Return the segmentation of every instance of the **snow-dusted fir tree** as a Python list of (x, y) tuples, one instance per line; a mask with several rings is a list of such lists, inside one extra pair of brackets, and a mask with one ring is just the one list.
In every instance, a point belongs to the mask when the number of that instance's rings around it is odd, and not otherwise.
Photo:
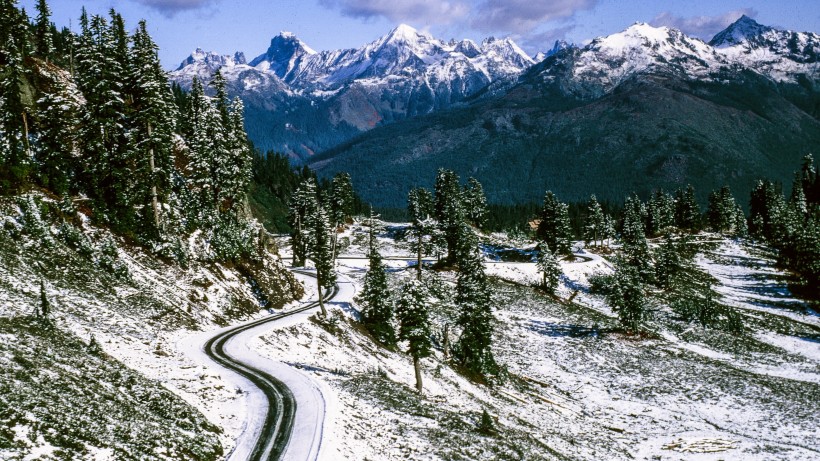
[(455, 301), (460, 310), (457, 325), (463, 330), (454, 348), (454, 358), (469, 371), (481, 375), (494, 374), (498, 368), (491, 350), (495, 318), (492, 313), (490, 292), (483, 266), (477, 237), (469, 226), (463, 223), (459, 231), (463, 234), (459, 237), (459, 271), (457, 280)]
[(616, 313), (622, 326), (630, 332), (638, 332), (648, 318), (649, 312), (647, 308), (642, 277), (637, 268), (629, 264), (618, 264), (606, 297), (609, 304)]
[(396, 340), (395, 333), (392, 323), (393, 315), (393, 301), (388, 286), (386, 269), (378, 248), (378, 243), (374, 236), (375, 230), (372, 226), (369, 242), (369, 249), (368, 253), (369, 267), (364, 279), (362, 291), (357, 298), (357, 302), (362, 305), (361, 320), (364, 325), (377, 340), (386, 345), (394, 345)]
[(176, 110), (164, 71), (159, 63), (158, 48), (148, 33), (145, 21), (141, 21), (132, 39), (133, 43), (130, 54), (130, 77), (132, 85), (132, 116), (130, 120), (131, 130), (130, 135), (134, 152), (135, 169), (137, 176), (137, 202), (143, 206), (146, 211), (143, 215), (144, 225), (154, 237), (158, 237), (162, 229), (162, 204), (168, 202), (171, 196), (172, 174), (174, 169), (173, 140), (175, 130)]
[(417, 392), (422, 393), (421, 359), (431, 354), (430, 323), (427, 305), (429, 301), (425, 288), (418, 280), (412, 279), (403, 286), (397, 302), (397, 314), (400, 324), (399, 339), (408, 342), (408, 352), (413, 358)]
[(331, 181), (330, 201), (331, 219), (336, 225), (340, 225), (344, 223), (353, 216), (355, 203), (354, 191), (350, 175), (345, 172), (335, 174)]
[(668, 290), (676, 287), (676, 285), (686, 284), (685, 274), (694, 272), (694, 265), (691, 255), (687, 251), (687, 245), (688, 243), (686, 238), (676, 239), (667, 234), (659, 247), (654, 252), (655, 265), (654, 263), (655, 284), (662, 289)]
[(297, 188), (290, 199), (288, 220), (291, 230), (291, 242), (293, 261), (293, 265), (299, 267), (304, 266), (314, 244), (314, 227), (312, 219), (316, 214), (318, 206), (316, 181), (311, 177), (307, 177)]
[(646, 234), (649, 236), (656, 236), (660, 234), (670, 227), (674, 225), (674, 200), (672, 196), (661, 189), (657, 189), (653, 194), (646, 207)]
[(432, 216), (434, 211), (433, 208), (432, 196), (428, 190), (423, 188), (413, 188), (408, 194), (408, 214), (412, 223), (407, 234), (410, 244), (411, 250), (417, 257), (417, 279), (421, 281), (422, 275), (422, 260), (423, 256), (433, 250), (433, 239), (438, 229), (438, 224)]
[(777, 245), (782, 244), (785, 236), (785, 222), (786, 204), (782, 194), (778, 187), (773, 182), (760, 180), (756, 184), (751, 193), (750, 204), (750, 233), (756, 238), (768, 241), (770, 244)]
[(77, 45), (77, 82), (86, 100), (83, 109), (80, 138), (83, 157), (83, 175), (79, 178), (90, 195), (98, 217), (108, 222), (117, 230), (133, 230), (136, 218), (134, 207), (136, 203), (134, 191), (136, 175), (133, 169), (132, 150), (127, 131), (126, 82), (128, 76), (124, 65), (127, 61), (127, 38), (123, 37), (124, 31), (120, 18), (112, 11), (113, 25), (97, 14), (90, 19), (84, 14), (81, 18), (81, 31)]
[(244, 127), (244, 106), (242, 100), (236, 96), (231, 103), (230, 108), (229, 124), (225, 129), (228, 134), (227, 139), (228, 145), (229, 161), (224, 167), (222, 191), (223, 189), (223, 202), (228, 210), (234, 213), (238, 212), (246, 196), (252, 177), (253, 152)]
[(82, 97), (64, 73), (55, 73), (45, 77), (49, 79), (48, 89), (37, 102), (40, 135), (38, 136), (34, 153), (37, 166), (38, 183), (58, 194), (66, 193), (70, 186), (77, 187), (75, 180), (77, 151), (79, 119), (82, 109)]
[(198, 223), (212, 223), (217, 221), (219, 208), (218, 197), (219, 191), (215, 179), (217, 159), (220, 150), (215, 148), (216, 144), (221, 143), (225, 138), (219, 114), (205, 94), (202, 84), (198, 79), (194, 78), (189, 97), (188, 114), (189, 132), (186, 138), (187, 144), (189, 150), (186, 175), (194, 195), (197, 199), (197, 203), (192, 204), (191, 214), (196, 216)]
[(338, 253), (338, 228), (346, 223), (352, 216), (354, 212), (355, 200), (354, 192), (350, 176), (347, 172), (339, 172), (332, 179), (330, 193), (327, 198), (331, 223), (331, 227), (334, 229), (332, 243), (334, 259)]
[(312, 247), (310, 251), (310, 258), (313, 260), (316, 270), (319, 303), (323, 317), (327, 317), (327, 311), (325, 307), (323, 298), (324, 294), (323, 290), (328, 290), (332, 289), (336, 282), (336, 276), (331, 244), (331, 231), (329, 217), (323, 207), (319, 206), (315, 211), (315, 215), (311, 220), (314, 228)]
[(602, 208), (595, 195), (592, 195), (588, 204), (584, 224), (584, 240), (588, 245), (591, 241), (593, 246), (597, 246), (599, 241), (603, 242), (605, 233), (606, 219)]
[(715, 232), (727, 234), (734, 234), (734, 227), (736, 223), (736, 219), (735, 214), (737, 209), (737, 205), (729, 187), (724, 185), (722, 188), (711, 192), (709, 196), (706, 217), (710, 228)]
[(46, 0), (38, 0), (36, 6), (38, 14), (36, 18), (35, 29), (36, 52), (38, 56), (48, 62), (54, 52), (54, 44), (50, 19), (51, 15), (51, 11)]
[(560, 278), (563, 273), (556, 257), (545, 242), (540, 242), (538, 245), (537, 267), (542, 276), (542, 281), (541, 286), (549, 293), (554, 295), (558, 287)]
[(625, 203), (623, 220), (621, 233), (622, 251), (625, 263), (635, 268), (641, 276), (643, 281), (647, 282), (652, 279), (651, 257), (646, 239), (644, 225), (645, 207), (637, 195), (633, 194), (632, 196), (628, 197)]
[(537, 231), (537, 235), (540, 240), (546, 242), (553, 253), (562, 254), (571, 254), (571, 248), (570, 244), (572, 235), (569, 218), (568, 205), (559, 201), (555, 195), (550, 191), (546, 191), (542, 208), (539, 216), (540, 220)]
[(477, 179), (470, 177), (462, 192), (465, 211), (465, 216), (470, 223), (479, 228), (482, 228), (486, 222), (488, 212), (487, 201), (481, 184)]
[(460, 227), (464, 220), (465, 214), (462, 199), (462, 193), (458, 176), (452, 170), (438, 169), (435, 185), (435, 216), (441, 230), (444, 235), (447, 247), (447, 263), (453, 265), (456, 261), (456, 254), (459, 244), (458, 240)]
[(692, 232), (697, 232), (700, 228), (700, 220), (701, 214), (699, 205), (697, 203), (693, 186), (688, 185), (686, 190), (678, 189), (675, 196), (675, 226), (682, 230)]
[(40, 302), (37, 310), (36, 311), (36, 316), (41, 320), (48, 323), (51, 310), (51, 304), (48, 299), (44, 283), (41, 279), (40, 284)]
[(22, 97), (23, 80), (25, 71), (23, 65), (29, 46), (27, 39), (28, 24), (13, 2), (8, 0), (0, 2), (0, 49), (6, 60), (0, 73), (0, 130), (3, 134), (0, 138), (0, 173), (4, 180), (0, 182), (0, 193), (18, 189), (27, 179), (29, 168), (30, 150), (28, 132), (29, 109)]

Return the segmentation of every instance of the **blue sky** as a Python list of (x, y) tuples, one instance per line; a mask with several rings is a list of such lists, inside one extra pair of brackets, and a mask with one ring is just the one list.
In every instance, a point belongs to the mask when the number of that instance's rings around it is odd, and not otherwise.
[[(400, 0), (48, 0), (53, 12), (53, 21), (60, 27), (72, 24), (75, 31), (83, 4), (90, 14), (105, 14), (112, 7), (122, 13), (129, 27), (134, 27), (139, 19), (146, 19), (152, 35), (161, 48), (160, 57), (165, 68), (172, 69), (197, 47), (223, 54), (244, 51), (249, 60), (265, 51), (271, 38), (280, 31), (291, 31), (316, 50), (358, 47), (379, 37), (400, 23), (405, 23), (444, 39), (470, 38), (478, 41), (487, 36), (511, 36), (529, 53), (547, 50), (557, 38), (579, 43), (622, 30), (637, 21), (676, 27), (691, 35), (707, 39), (741, 15), (746, 14), (761, 23), (791, 30), (820, 32), (820, 2), (813, 0), (678, 1), (672, 0)], [(19, 4), (33, 16), (35, 0), (20, 0)]]

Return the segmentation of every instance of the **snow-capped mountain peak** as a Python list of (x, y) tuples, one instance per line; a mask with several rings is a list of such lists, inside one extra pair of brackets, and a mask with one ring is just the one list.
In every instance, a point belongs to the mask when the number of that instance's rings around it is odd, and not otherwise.
[(714, 47), (719, 48), (733, 46), (749, 40), (751, 38), (759, 36), (764, 33), (773, 30), (773, 28), (759, 24), (754, 20), (745, 15), (743, 15), (731, 25), (713, 37), (709, 44)]
[(222, 55), (212, 52), (207, 52), (200, 48), (196, 48), (186, 59), (181, 62), (176, 71), (182, 71), (186, 69), (189, 71), (196, 71), (197, 74), (210, 74), (223, 67), (232, 67), (246, 64), (245, 54), (241, 52), (237, 52), (233, 55)]
[(538, 52), (533, 58), (534, 62), (540, 62), (549, 57), (554, 55), (559, 52), (565, 49), (571, 48), (575, 46), (564, 40), (556, 40), (552, 48), (546, 52)]
[(798, 75), (802, 74), (816, 80), (820, 74), (820, 35), (815, 33), (786, 31), (762, 25), (747, 16), (743, 16), (713, 38), (709, 43), (727, 60), (754, 70), (776, 81), (795, 81)]
[(276, 74), (280, 78), (284, 80), (289, 80), (291, 72), (299, 67), (302, 62), (312, 56), (318, 53), (305, 44), (291, 32), (281, 32), (271, 39), (270, 45), (266, 52), (252, 60), (250, 65), (261, 71), (270, 71)]
[(385, 36), (386, 42), (403, 43), (412, 44), (419, 40), (419, 38), (428, 39), (432, 39), (432, 36), (424, 32), (419, 31), (411, 26), (404, 24), (400, 24)]

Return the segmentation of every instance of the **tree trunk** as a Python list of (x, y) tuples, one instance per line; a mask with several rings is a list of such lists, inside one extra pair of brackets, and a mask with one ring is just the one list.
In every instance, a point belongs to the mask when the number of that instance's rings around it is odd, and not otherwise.
[(333, 230), (331, 241), (331, 255), (333, 260), (334, 268), (336, 267), (337, 250), (337, 246), (338, 232), (337, 233), (338, 226), (336, 226)]
[[(292, 263), (295, 268), (300, 266), (299, 262), (300, 262), (297, 258), (297, 254), (299, 251), (296, 245), (297, 242), (294, 242), (295, 239), (291, 239), (292, 259)], [(297, 211), (296, 218), (297, 234), (300, 236), (298, 240), (301, 246), (301, 220), (299, 215)]]
[(419, 357), (415, 356), (413, 357), (416, 383), (416, 390), (420, 393), (422, 393), (422, 378), (420, 365), (420, 361)]
[[(151, 176), (151, 186), (152, 204), (155, 228), (159, 231), (160, 227), (160, 212), (158, 202), (158, 197), (156, 184), (154, 176), (155, 168), (154, 150), (152, 146), (149, 150), (149, 160)], [(152, 129), (150, 123), (147, 126), (147, 132), (149, 139), (152, 134)]]
[(24, 130), (24, 140), (26, 147), (27, 155), (30, 160), (31, 156), (31, 153), (29, 141), (29, 132), (26, 112), (24, 110), (22, 113), (22, 118)]
[(321, 282), (317, 276), (318, 299), (318, 302), (321, 309), (321, 313), (322, 317), (327, 318), (327, 311), (324, 305)]
[(449, 323), (445, 323), (443, 335), (443, 353), (445, 361), (449, 360), (450, 354), (449, 330)]
[(420, 231), (419, 233), (417, 252), (417, 277), (418, 281), (422, 281), (422, 243), (423, 237)]

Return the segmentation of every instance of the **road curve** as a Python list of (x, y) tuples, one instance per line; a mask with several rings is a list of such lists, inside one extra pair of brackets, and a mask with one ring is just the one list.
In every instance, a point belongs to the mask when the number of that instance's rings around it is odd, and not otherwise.
[[(318, 307), (318, 300), (282, 313), (276, 314), (223, 331), (208, 340), (204, 346), (204, 352), (213, 361), (247, 379), (263, 393), (268, 402), (268, 408), (261, 428), (261, 432), (248, 458), (249, 461), (265, 461), (282, 459), (292, 435), (296, 412), (296, 400), (291, 390), (280, 380), (270, 374), (231, 356), (224, 350), (228, 341), (239, 334), (262, 325)], [(336, 285), (334, 289), (325, 294), (324, 300), (330, 300), (338, 294), (339, 289)], [(295, 272), (311, 277), (315, 277), (311, 272), (295, 270)]]

